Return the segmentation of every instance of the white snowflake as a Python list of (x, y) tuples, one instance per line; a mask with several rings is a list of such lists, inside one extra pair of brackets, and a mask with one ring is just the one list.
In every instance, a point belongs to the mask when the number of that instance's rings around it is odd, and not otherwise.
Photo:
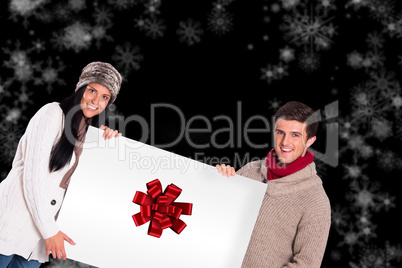
[(349, 135), (346, 140), (347, 140), (347, 147), (345, 148), (340, 149), (343, 154), (345, 150), (351, 151), (350, 150), (354, 151), (353, 152), (353, 156), (357, 159), (361, 157), (362, 158), (366, 160), (373, 156), (374, 154), (374, 150), (371, 145), (370, 145), (366, 142), (364, 137), (358, 134), (354, 133), (353, 135)]
[(69, 26), (64, 29), (64, 33), (61, 41), (65, 48), (74, 50), (77, 54), (83, 50), (87, 50), (91, 44), (91, 42), (93, 38), (92, 34), (92, 30), (89, 24), (78, 22), (76, 22)]
[(346, 209), (347, 208), (342, 207), (338, 204), (337, 204), (331, 208), (331, 221), (334, 227), (337, 229), (347, 226), (347, 222), (349, 221), (349, 215)]
[(95, 44), (98, 49), (100, 49), (102, 45), (104, 45), (106, 40), (107, 41), (109, 42), (113, 41), (113, 40), (112, 36), (108, 35), (107, 32), (108, 28), (110, 28), (110, 26), (99, 24), (100, 25), (95, 25), (92, 29), (92, 36), (94, 41), (95, 39)]
[(398, 34), (399, 30), (399, 26), (394, 22), (388, 22), (386, 25), (386, 32), (392, 37), (393, 37)]
[(367, 38), (366, 39), (366, 43), (368, 44), (369, 48), (375, 49), (375, 50), (383, 48), (384, 43), (385, 41), (382, 33), (376, 32), (376, 31), (372, 33), (369, 33)]
[(304, 51), (299, 57), (299, 67), (303, 70), (309, 73), (310, 73), (317, 70), (319, 68), (320, 64), (320, 60), (319, 55), (313, 52)]
[(393, 132), (392, 127), (392, 122), (389, 121), (385, 119), (378, 120), (380, 119), (374, 119), (371, 123), (371, 135), (372, 135), (376, 138), (381, 141), (383, 141), (388, 138), (392, 136)]
[(136, 4), (136, 0), (107, 0), (108, 4), (114, 8), (116, 8), (118, 10), (123, 11), (121, 10), (126, 10), (132, 7)]
[(322, 9), (326, 12), (329, 12), (331, 10), (336, 10), (335, 0), (320, 0), (320, 5), (317, 6)]
[(362, 167), (359, 165), (353, 164), (355, 165), (345, 165), (344, 167), (346, 171), (344, 178), (350, 178), (353, 180), (361, 179), (363, 176)]
[(152, 17), (152, 18), (144, 20), (144, 24), (142, 27), (142, 29), (147, 33), (145, 34), (153, 39), (156, 39), (163, 36), (166, 29), (166, 25), (164, 24), (164, 20), (156, 17)]
[(275, 112), (281, 107), (282, 103), (282, 101), (278, 100), (276, 97), (268, 101), (268, 106), (269, 110)]
[(69, 0), (68, 4), (70, 8), (71, 9), (75, 11), (76, 12), (80, 11), (86, 8), (86, 4), (85, 0)]
[(366, 124), (367, 129), (368, 128), (372, 127), (371, 123), (373, 119), (383, 120), (385, 113), (389, 108), (385, 103), (384, 99), (378, 98), (372, 88), (372, 83), (362, 83), (351, 90), (352, 95), (351, 101), (352, 105), (352, 114), (354, 122), (360, 124)]
[[(4, 67), (11, 69), (13, 71), (13, 75), (12, 75), (3, 83), (3, 87), (6, 89), (16, 82), (16, 83), (21, 85), (22, 88), (26, 87), (27, 84), (35, 80), (35, 75), (40, 69), (40, 62), (33, 63), (29, 54), (32, 52), (33, 48), (25, 50), (20, 49), (20, 44), (17, 42), (14, 50), (10, 50), (9, 48), (4, 48), (3, 51), (6, 55), (9, 55), (9, 59), (3, 62)], [(15, 90), (12, 91), (15, 92)]]
[(347, 64), (352, 67), (352, 68), (357, 69), (362, 67), (362, 63), (364, 59), (363, 55), (360, 53), (356, 51), (353, 52), (347, 55)]
[(275, 71), (277, 75), (277, 79), (282, 79), (283, 77), (288, 75), (288, 70), (287, 72), (288, 66), (286, 65), (281, 64), (283, 63), (277, 63), (279, 64), (275, 66)]
[[(2, 81), (1, 76), (0, 78), (0, 101), (2, 101), (2, 98), (6, 97), (10, 97), (11, 96), (11, 92), (8, 89), (8, 85)], [(3, 101), (2, 103), (4, 103)]]
[(9, 122), (3, 122), (0, 126), (0, 142), (4, 147), (8, 147), (14, 150), (15, 150), (21, 137), (23, 133), (23, 129), (19, 126), (15, 124), (13, 124)]
[(150, 15), (152, 17), (158, 15), (160, 15), (160, 9), (161, 3), (160, 1), (156, 1), (150, 0), (151, 1), (147, 1), (144, 5), (145, 8), (145, 12), (143, 13)]
[(11, 108), (7, 113), (5, 117), (5, 121), (11, 123), (17, 124), (19, 121), (19, 120), (23, 118), (22, 114), (22, 110), (19, 108)]
[(68, 3), (63, 2), (65, 1), (61, 1), (59, 2), (55, 2), (57, 3), (51, 10), (49, 9), (43, 10), (43, 11), (36, 14), (35, 18), (46, 23), (53, 23), (57, 21), (63, 22), (63, 25), (68, 24), (76, 20), (71, 20), (71, 18), (75, 16), (77, 12), (71, 9), (71, 8)]
[(358, 132), (358, 126), (352, 122), (354, 121), (348, 117), (345, 118), (339, 118), (340, 128), (340, 138), (341, 138), (348, 141), (350, 137), (355, 137), (357, 132)]
[(356, 10), (357, 10), (361, 7), (369, 6), (368, 5), (370, 0), (349, 0), (349, 1), (346, 5), (345, 7), (347, 8), (351, 6)]
[(377, 211), (381, 208), (381, 203), (378, 199), (380, 195), (379, 190), (379, 184), (375, 182), (369, 182), (369, 180), (353, 180), (350, 184), (351, 191), (347, 193), (346, 198), (352, 202), (351, 204), (356, 208), (361, 210), (361, 211), (365, 212), (369, 210)]
[(371, 215), (367, 211), (363, 211), (360, 215), (357, 215), (358, 226), (367, 226), (372, 224), (371, 219)]
[(262, 74), (260, 78), (264, 80), (269, 84), (274, 80), (276, 79), (276, 75), (274, 67), (272, 65), (268, 64), (266, 68), (262, 68), (261, 70)]
[(371, 0), (369, 3), (369, 8), (371, 16), (372, 17), (377, 20), (381, 22), (385, 22), (390, 21), (393, 17), (394, 15), (395, 5), (393, 0)]
[(63, 32), (59, 32), (55, 31), (53, 33), (52, 31), (52, 36), (50, 40), (52, 46), (55, 50), (62, 51), (65, 49), (64, 35)]
[(332, 251), (330, 253), (330, 259), (335, 262), (337, 262), (341, 260), (342, 258), (342, 254), (340, 250), (336, 249), (332, 249)]
[(140, 17), (134, 19), (134, 27), (140, 29), (140, 30), (144, 30), (145, 28), (146, 20), (148, 19), (144, 19), (142, 16), (138, 16)]
[(290, 15), (285, 16), (284, 21), (285, 22), (282, 27), (285, 32), (285, 36), (290, 40), (290, 42), (300, 46), (300, 45), (310, 47), (314, 46), (317, 50), (324, 49), (328, 49), (332, 43), (332, 38), (336, 33), (335, 28), (330, 21), (334, 18), (332, 17), (327, 18), (327, 14), (315, 14), (312, 4), (309, 11), (305, 9), (302, 16), (300, 13), (296, 12)]
[(97, 6), (99, 5), (95, 6), (93, 16), (95, 18), (95, 22), (99, 25), (105, 25), (109, 26), (112, 24), (113, 18), (113, 14), (112, 10), (108, 7), (101, 5), (103, 6)]
[(395, 138), (399, 140), (402, 140), (402, 122), (401, 120), (397, 120), (394, 125), (395, 127)]
[(234, 0), (217, 0), (216, 2), (212, 3), (213, 7), (213, 9), (218, 11), (222, 11), (226, 10), (226, 7), (231, 4)]
[(29, 106), (33, 104), (33, 98), (32, 100), (33, 92), (34, 91), (28, 91), (27, 87), (23, 86), (21, 89), (21, 91), (16, 95), (17, 97), (14, 101), (14, 107), (18, 107), (21, 114), (22, 112), (26, 110)]
[(386, 150), (379, 150), (377, 153), (377, 164), (378, 168), (386, 172), (389, 172), (397, 169), (400, 168), (400, 164), (401, 158), (396, 155), (396, 153), (388, 149), (384, 149)]
[(127, 42), (122, 46), (117, 46), (115, 50), (115, 54), (113, 55), (112, 56), (113, 61), (116, 62), (116, 66), (123, 74), (123, 76), (128, 76), (131, 72), (133, 70), (138, 70), (140, 67), (140, 63), (143, 59), (143, 55), (140, 52), (140, 48), (139, 46), (135, 46)]
[(369, 61), (370, 62), (370, 66), (367, 66), (373, 69), (376, 69), (384, 66), (385, 58), (386, 60), (384, 53), (380, 50), (372, 50), (374, 51), (369, 51), (367, 52), (365, 60), (363, 62), (363, 66), (365, 66), (365, 61)]
[(36, 68), (36, 66), (32, 64), (27, 52), (22, 50), (18, 49), (11, 51), (7, 48), (3, 50), (5, 51), (4, 52), (10, 55), (10, 59), (4, 62), (4, 66), (9, 67), (7, 68), (13, 69), (14, 73), (14, 79), (22, 83), (26, 83), (34, 78), (34, 72)]
[(287, 9), (291, 9), (296, 7), (299, 4), (300, 0), (282, 0), (282, 4), (283, 8)]
[(208, 29), (220, 36), (225, 34), (231, 31), (233, 27), (233, 22), (232, 15), (230, 14), (226, 11), (219, 10), (219, 11), (214, 10), (208, 17)]
[(42, 75), (41, 77), (36, 79), (35, 84), (40, 85), (46, 85), (46, 89), (49, 94), (51, 94), (54, 86), (55, 84), (60, 85), (65, 85), (65, 83), (63, 79), (60, 78), (62, 77), (61, 73), (65, 68), (64, 63), (59, 60), (57, 60), (57, 64), (55, 65), (58, 67), (54, 67), (55, 63), (54, 65), (52, 58), (49, 57), (47, 61), (46, 66), (41, 68), (42, 70)]
[(47, 0), (34, 0), (36, 1), (28, 0), (11, 0), (9, 6), (10, 11), (21, 16), (28, 17), (32, 15), (35, 10), (36, 9), (47, 2), (49, 1)]
[(394, 108), (398, 110), (401, 110), (402, 104), (402, 99), (401, 95), (398, 94), (394, 96), (391, 99), (391, 103)]
[(39, 39), (36, 39), (36, 40), (32, 42), (32, 50), (36, 51), (37, 52), (41, 52), (45, 50), (46, 49), (45, 44), (45, 42)]
[(185, 43), (190, 46), (191, 46), (201, 41), (201, 35), (204, 33), (201, 27), (201, 23), (190, 18), (186, 21), (182, 21), (179, 23), (179, 27), (176, 32), (179, 36), (180, 43), (181, 42)]
[(350, 261), (349, 264), (351, 268), (392, 268), (396, 267), (391, 264), (391, 261), (396, 259), (395, 248), (390, 246), (389, 242), (386, 242), (384, 248), (377, 247), (379, 245), (368, 244), (363, 246), (355, 258), (358, 261)]
[(371, 79), (368, 81), (368, 85), (376, 92), (378, 92), (381, 96), (385, 98), (389, 98), (395, 94), (400, 89), (399, 82), (395, 79), (395, 75), (393, 72), (382, 69), (383, 70), (375, 71), (371, 72), (371, 76), (370, 74)]
[(341, 240), (338, 244), (338, 246), (342, 246), (344, 245), (348, 247), (349, 251), (352, 251), (354, 247), (356, 247), (363, 244), (363, 242), (361, 239), (361, 233), (352, 229), (350, 226), (350, 230), (345, 232), (341, 231), (338, 232), (343, 236), (343, 240)]
[(285, 48), (281, 49), (280, 50), (280, 59), (287, 63), (288, 62), (293, 61), (295, 58), (294, 51), (295, 50), (287, 46)]
[(261, 71), (262, 72), (261, 79), (266, 80), (269, 84), (274, 80), (278, 80), (284, 78), (282, 77), (288, 75), (287, 70), (287, 66), (285, 66), (280, 63), (278, 65), (274, 65), (268, 64), (266, 68), (262, 68)]

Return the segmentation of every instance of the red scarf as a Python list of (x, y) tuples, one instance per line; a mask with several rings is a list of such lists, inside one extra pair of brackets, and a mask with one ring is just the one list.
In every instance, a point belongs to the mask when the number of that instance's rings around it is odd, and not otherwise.
[(291, 174), (302, 169), (312, 162), (313, 162), (314, 158), (314, 153), (308, 149), (305, 156), (303, 157), (301, 156), (298, 158), (293, 162), (284, 166), (280, 163), (278, 164), (277, 156), (275, 152), (275, 149), (272, 149), (268, 154), (266, 160), (268, 168), (268, 172), (267, 176), (268, 180), (271, 180), (280, 178)]

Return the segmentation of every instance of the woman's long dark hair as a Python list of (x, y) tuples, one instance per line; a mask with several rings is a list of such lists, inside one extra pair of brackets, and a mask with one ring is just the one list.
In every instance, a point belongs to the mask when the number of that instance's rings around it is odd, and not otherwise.
[[(75, 144), (77, 137), (79, 125), (81, 121), (84, 116), (81, 109), (75, 112), (72, 109), (80, 107), (80, 103), (86, 88), (86, 85), (76, 91), (76, 93), (64, 99), (60, 104), (60, 106), (65, 116), (65, 120), (63, 132), (58, 142), (53, 146), (50, 158), (49, 164), (49, 168), (50, 172), (58, 171), (71, 161), (72, 156)], [(98, 127), (102, 124), (105, 125), (105, 120), (107, 116), (107, 112), (110, 101), (107, 106), (102, 113), (93, 117), (91, 123), (92, 126)], [(74, 137), (73, 141), (68, 139), (68, 133)], [(74, 112), (72, 116), (67, 116), (70, 112)]]

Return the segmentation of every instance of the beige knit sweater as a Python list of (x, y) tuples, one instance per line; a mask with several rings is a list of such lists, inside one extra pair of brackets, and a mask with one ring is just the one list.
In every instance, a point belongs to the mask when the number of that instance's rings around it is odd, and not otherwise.
[[(267, 181), (268, 187), (252, 234), (242, 267), (253, 268), (263, 267), (268, 268), (313, 268), (320, 267), (327, 241), (331, 222), (331, 212), (329, 200), (323, 188), (321, 179), (316, 174), (315, 164), (313, 162), (301, 170), (290, 175), (275, 180)], [(267, 176), (267, 167), (265, 159), (248, 163), (236, 173), (255, 180), (266, 182)]]

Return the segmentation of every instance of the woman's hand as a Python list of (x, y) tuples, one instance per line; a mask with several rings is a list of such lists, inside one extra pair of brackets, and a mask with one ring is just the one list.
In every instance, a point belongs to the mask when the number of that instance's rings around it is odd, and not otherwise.
[(234, 168), (229, 165), (221, 164), (223, 165), (216, 165), (216, 169), (217, 168), (219, 173), (222, 173), (223, 176), (228, 176), (226, 177), (234, 176), (236, 175), (235, 170)]
[(56, 235), (51, 237), (47, 239), (45, 239), (46, 251), (46, 255), (49, 255), (51, 251), (53, 258), (55, 258), (62, 259), (66, 260), (66, 254), (64, 246), (64, 241), (66, 241), (72, 245), (75, 245), (75, 242), (65, 234), (63, 232), (59, 231)]
[(103, 134), (103, 137), (105, 140), (110, 139), (114, 137), (117, 137), (115, 138), (122, 136), (122, 133), (120, 133), (116, 130), (114, 130), (106, 126), (102, 125), (101, 124), (100, 129), (105, 130)]

